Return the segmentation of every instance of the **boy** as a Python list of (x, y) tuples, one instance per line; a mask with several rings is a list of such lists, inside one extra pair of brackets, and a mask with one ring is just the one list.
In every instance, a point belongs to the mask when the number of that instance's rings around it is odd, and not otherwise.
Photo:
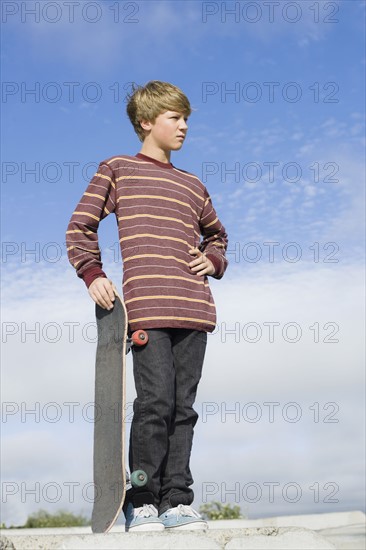
[(141, 152), (134, 156), (116, 156), (101, 162), (70, 221), (67, 233), (68, 254), (70, 261), (86, 284), (91, 298), (103, 308), (112, 309), (114, 299), (114, 286), (103, 271), (97, 235), (98, 223), (111, 212), (116, 214), (123, 264), (123, 293), (129, 320), (129, 330), (146, 329), (149, 337), (148, 345), (133, 349), (134, 376), (137, 395), (131, 429), (129, 458), (130, 470), (143, 469), (149, 477), (146, 487), (128, 491), (125, 502), (126, 530), (199, 529), (208, 527), (199, 514), (189, 506), (193, 503), (192, 478), (189, 466), (193, 432), (198, 416), (193, 407), (202, 368), (208, 332), (213, 331), (216, 321), (215, 307), (207, 280), (208, 275), (221, 279), (227, 266), (225, 255), (228, 240), (224, 228), (217, 217), (206, 189), (196, 176), (174, 167), (170, 160), (171, 151), (181, 150), (187, 131), (187, 120), (191, 112), (190, 102), (180, 89), (166, 82), (151, 81), (144, 87), (136, 87), (128, 99), (127, 114), (142, 144)]

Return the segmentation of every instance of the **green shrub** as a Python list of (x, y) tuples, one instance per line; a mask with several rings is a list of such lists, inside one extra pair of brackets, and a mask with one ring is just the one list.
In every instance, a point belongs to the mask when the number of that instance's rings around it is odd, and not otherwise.
[(203, 517), (207, 520), (237, 519), (243, 518), (240, 507), (237, 505), (233, 505), (227, 504), (223, 505), (222, 503), (216, 501), (212, 501), (212, 502), (205, 504), (200, 507), (199, 511)]
[(84, 516), (80, 515), (75, 515), (69, 512), (61, 510), (54, 514), (51, 514), (43, 510), (39, 510), (39, 511), (29, 516), (26, 522), (22, 527), (27, 528), (41, 528), (62, 527), (85, 526), (90, 525), (90, 521), (87, 520)]

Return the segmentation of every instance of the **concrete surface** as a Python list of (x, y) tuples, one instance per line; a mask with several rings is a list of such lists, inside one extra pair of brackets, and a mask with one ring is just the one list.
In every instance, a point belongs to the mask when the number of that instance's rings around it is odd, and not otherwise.
[(205, 531), (168, 531), (156, 533), (125, 533), (123, 526), (117, 526), (107, 535), (92, 535), (90, 528), (34, 529), (20, 529), (2, 530), (1, 535), (0, 550), (90, 550), (94, 549), (103, 550), (121, 549), (126, 550), (158, 549), (191, 550), (253, 550), (276, 550), (362, 550), (366, 549), (365, 524), (365, 514), (359, 511), (338, 513), (276, 517), (253, 520), (228, 520), (209, 522), (209, 529)]

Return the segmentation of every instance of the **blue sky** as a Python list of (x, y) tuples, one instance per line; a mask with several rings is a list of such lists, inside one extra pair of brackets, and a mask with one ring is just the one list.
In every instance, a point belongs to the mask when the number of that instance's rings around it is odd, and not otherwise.
[[(229, 496), (251, 517), (363, 508), (363, 496), (359, 489), (362, 472), (363, 349), (364, 159), (364, 1), (235, 2), (153, 1), (127, 2), (2, 2), (2, 134), (3, 400), (8, 404), (3, 425), (5, 482), (15, 484), (2, 505), (7, 523), (21, 523), (29, 512), (40, 507), (55, 509), (60, 505), (90, 514), (90, 504), (81, 493), (71, 502), (64, 490), (56, 502), (23, 494), (26, 483), (59, 483), (72, 479), (85, 484), (91, 480), (91, 426), (83, 417), (72, 423), (66, 413), (65, 402), (89, 403), (92, 399), (94, 343), (84, 333), (93, 319), (93, 308), (81, 281), (77, 280), (65, 256), (64, 234), (71, 214), (99, 162), (115, 154), (136, 154), (141, 146), (125, 114), (125, 96), (132, 82), (143, 84), (152, 79), (169, 81), (183, 88), (194, 108), (184, 149), (172, 155), (172, 163), (201, 177), (230, 236), (228, 272), (223, 280), (212, 284), (219, 312), (219, 324), (207, 352), (206, 370), (197, 407), (203, 420), (198, 427), (193, 460), (197, 506), (211, 492), (210, 498), (225, 501), (222, 482), (241, 490)], [(100, 239), (107, 272), (119, 285), (121, 272), (116, 245), (115, 220), (107, 219), (101, 228)], [(63, 413), (57, 423), (22, 414), (22, 410), (51, 402), (59, 404)], [(292, 481), (303, 489), (299, 502), (283, 497), (282, 488)], [(263, 491), (262, 499), (244, 498), (246, 482), (258, 483)], [(261, 422), (248, 421), (246, 403), (261, 403)], [(303, 413), (297, 423), (286, 419), (286, 403), (297, 403)], [(272, 502), (264, 495), (269, 481), (279, 483), (281, 497)], [(279, 403), (280, 420), (270, 423), (265, 402)], [(338, 503), (329, 502), (330, 482), (338, 487)], [(77, 448), (80, 457), (77, 469), (66, 465)], [(318, 483), (323, 493), (317, 503), (312, 484)], [(325, 421), (331, 411), (339, 422)], [(224, 444), (230, 458), (219, 456)], [(239, 409), (239, 419), (225, 412)], [(70, 335), (70, 323), (76, 323), (74, 337)], [(270, 342), (269, 322), (276, 332)], [(314, 421), (319, 406), (321, 421)]]

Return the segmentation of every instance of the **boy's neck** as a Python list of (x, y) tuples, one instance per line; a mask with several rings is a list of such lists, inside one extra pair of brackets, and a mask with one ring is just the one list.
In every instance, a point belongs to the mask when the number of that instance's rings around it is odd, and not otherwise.
[(169, 164), (170, 162), (170, 156), (171, 152), (170, 150), (166, 151), (161, 149), (160, 148), (144, 142), (140, 151), (140, 153), (144, 155), (159, 161), (160, 162)]

